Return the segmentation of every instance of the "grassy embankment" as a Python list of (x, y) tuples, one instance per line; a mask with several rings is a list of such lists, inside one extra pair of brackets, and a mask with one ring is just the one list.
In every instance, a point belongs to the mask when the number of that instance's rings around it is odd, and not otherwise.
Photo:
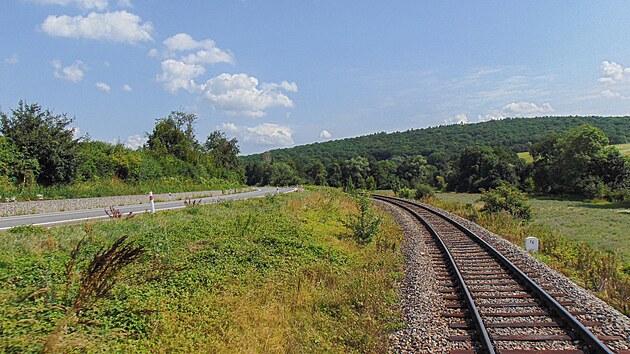
[(38, 200), (38, 194), (43, 196), (44, 199), (57, 199), (111, 196), (145, 194), (152, 190), (155, 193), (183, 192), (213, 190), (221, 190), (244, 187), (242, 184), (219, 179), (195, 179), (172, 177), (165, 177), (154, 180), (134, 183), (126, 183), (115, 178), (107, 180), (84, 182), (80, 182), (70, 185), (61, 185), (49, 187), (38, 186), (26, 187), (8, 187), (0, 188), (0, 202), (4, 202), (4, 198), (16, 198), (16, 200)]
[(436, 205), (473, 221), (501, 236), (523, 247), (525, 238), (529, 235), (537, 237), (541, 240), (541, 251), (537, 257), (567, 275), (580, 284), (594, 291), (602, 298), (625, 313), (630, 315), (630, 233), (628, 229), (630, 218), (630, 203), (602, 203), (536, 198), (530, 199), (533, 212), (533, 222), (522, 223), (504, 215), (487, 215), (479, 212), (481, 205), (477, 201), (479, 195), (469, 194), (439, 193), (437, 197)]
[(58, 349), (63, 351), (120, 352), (385, 352), (387, 344), (387, 332), (400, 325), (400, 316), (392, 307), (395, 302), (394, 282), (400, 275), (402, 261), (399, 249), (401, 233), (393, 221), (386, 217), (378, 241), (362, 247), (350, 239), (341, 237), (346, 231), (339, 220), (355, 207), (352, 201), (336, 190), (320, 189), (314, 191), (247, 201), (197, 206), (124, 220), (67, 226), (47, 230), (35, 227), (24, 227), (0, 234), (0, 350), (4, 352), (37, 352), (64, 316), (77, 290), (78, 275), (73, 276), (66, 292), (66, 265), (75, 246), (84, 236), (87, 243), (80, 252), (77, 269), (83, 269), (96, 250), (124, 235), (148, 250), (138, 261), (122, 271), (121, 276), (109, 295), (83, 310), (61, 338)]

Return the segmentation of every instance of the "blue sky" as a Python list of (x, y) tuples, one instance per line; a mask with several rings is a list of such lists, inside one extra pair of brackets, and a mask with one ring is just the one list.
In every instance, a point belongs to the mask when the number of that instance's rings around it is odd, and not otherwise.
[(630, 1), (247, 1), (31, 0), (7, 0), (0, 3), (0, 83), (0, 109), (8, 114), (21, 99), (75, 117), (74, 125), (82, 135), (88, 133), (93, 140), (120, 141), (134, 148), (140, 144), (158, 119), (177, 109), (198, 114), (197, 134), (200, 141), (217, 128), (238, 139), (244, 155), (271, 149), (385, 131), (389, 132), (462, 122), (471, 123), (493, 119), (550, 115), (629, 115), (630, 106)]

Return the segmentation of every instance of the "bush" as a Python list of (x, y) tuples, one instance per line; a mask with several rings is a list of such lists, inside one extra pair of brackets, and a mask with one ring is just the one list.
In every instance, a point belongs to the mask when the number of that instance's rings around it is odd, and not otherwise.
[(357, 193), (354, 197), (355, 204), (359, 212), (355, 214), (350, 214), (346, 220), (341, 223), (352, 232), (352, 237), (358, 244), (366, 244), (370, 243), (373, 237), (379, 233), (382, 219), (380, 216), (376, 215), (370, 199), (366, 193)]
[(404, 187), (400, 189), (396, 193), (396, 195), (401, 198), (407, 198), (407, 199), (411, 198), (412, 194), (412, 190), (408, 188)]
[(425, 198), (432, 197), (434, 196), (434, 192), (431, 186), (430, 186), (426, 184), (419, 184), (416, 189), (415, 194), (414, 196), (416, 200), (420, 200)]
[(513, 186), (505, 183), (499, 186), (495, 189), (487, 190), (489, 191), (482, 190), (482, 195), (479, 199), (485, 203), (482, 211), (494, 213), (505, 211), (515, 217), (526, 220), (531, 220), (531, 207), (527, 201), (526, 195)]

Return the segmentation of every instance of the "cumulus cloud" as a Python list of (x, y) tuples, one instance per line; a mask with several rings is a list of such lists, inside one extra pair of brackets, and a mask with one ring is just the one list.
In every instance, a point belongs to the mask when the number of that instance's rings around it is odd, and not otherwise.
[[(234, 60), (233, 55), (229, 52), (216, 47), (215, 42), (209, 39), (199, 41), (195, 40), (189, 35), (185, 33), (180, 33), (166, 39), (163, 43), (167, 49), (165, 54), (168, 58), (161, 63), (162, 72), (157, 76), (157, 82), (163, 82), (166, 89), (171, 93), (175, 93), (180, 89), (184, 89), (192, 92), (198, 86), (193, 79), (205, 73), (205, 65), (210, 64), (214, 64), (223, 62), (233, 64)], [(148, 54), (150, 56), (160, 56), (158, 49), (151, 49)], [(181, 54), (178, 58), (175, 54)]]
[(107, 84), (102, 82), (98, 82), (94, 85), (99, 89), (103, 91), (108, 93), (111, 92), (111, 87)]
[(233, 64), (234, 60), (233, 54), (228, 51), (218, 48), (213, 40), (207, 39), (198, 41), (193, 39), (191, 36), (185, 33), (180, 33), (168, 38), (163, 42), (166, 47), (168, 55), (172, 55), (176, 52), (187, 52), (194, 51), (194, 53), (190, 53), (182, 57), (180, 60), (188, 64), (213, 64), (223, 62)]
[(332, 134), (327, 130), (322, 130), (319, 135), (320, 138), (324, 139), (328, 139), (332, 138)]
[(124, 86), (123, 84), (122, 90), (126, 92), (131, 92), (133, 90), (131, 86), (127, 84), (125, 84)]
[[(253, 117), (261, 117), (266, 114), (264, 110), (271, 107), (280, 106), (289, 108), (293, 107), (293, 101), (281, 91), (283, 84), (265, 84), (259, 85), (258, 79), (247, 75), (243, 73), (231, 75), (232, 74), (223, 73), (217, 77), (210, 79), (206, 83), (199, 86), (203, 96), (211, 102), (215, 108), (226, 111), (231, 114)], [(297, 90), (297, 85), (286, 83), (285, 87)]]
[(156, 49), (152, 49), (148, 52), (149, 56), (162, 56), (167, 58), (161, 62), (161, 73), (156, 76), (156, 81), (162, 83), (166, 90), (174, 94), (181, 89), (198, 94), (210, 101), (215, 109), (222, 110), (229, 114), (253, 117), (261, 117), (265, 115), (265, 110), (272, 107), (293, 107), (293, 101), (287, 96), (285, 92), (297, 92), (298, 88), (296, 83), (285, 81), (277, 83), (259, 83), (258, 79), (243, 73), (237, 74), (224, 73), (216, 77), (204, 81), (198, 80), (199, 76), (205, 74), (207, 65), (222, 63), (234, 64), (234, 57), (231, 52), (217, 47), (215, 42), (210, 39), (197, 40), (186, 33), (178, 33), (163, 41), (165, 49), (161, 53)]
[(187, 64), (183, 62), (172, 59), (168, 59), (161, 63), (162, 73), (157, 76), (156, 80), (159, 82), (163, 82), (166, 89), (172, 93), (176, 93), (180, 89), (184, 89), (191, 92), (197, 89), (197, 85), (193, 79), (205, 73), (205, 69), (203, 66), (194, 64)]
[(237, 136), (240, 141), (251, 143), (258, 145), (279, 146), (287, 146), (295, 144), (292, 137), (292, 132), (290, 128), (285, 126), (281, 126), (276, 124), (266, 123), (261, 124), (254, 127), (238, 126), (232, 123), (224, 123), (221, 127), (222, 130), (228, 132)]
[(66, 6), (70, 5), (77, 6), (84, 9), (91, 9), (104, 10), (108, 5), (108, 0), (32, 0), (37, 3), (47, 5), (55, 5)]
[(66, 15), (58, 16), (48, 16), (41, 25), (41, 29), (50, 36), (73, 38), (80, 38), (109, 41), (119, 43), (135, 44), (140, 42), (153, 40), (151, 34), (153, 27), (148, 21), (143, 23), (140, 17), (126, 11), (117, 11), (115, 12), (98, 13), (92, 12), (85, 16), (79, 16), (71, 17)]
[(124, 145), (128, 148), (133, 149), (137, 149), (143, 146), (148, 140), (148, 138), (144, 136), (140, 135), (133, 135), (128, 137)]
[(19, 58), (17, 54), (13, 54), (9, 57), (4, 59), (5, 64), (14, 65), (19, 63)]
[(553, 107), (549, 103), (545, 103), (539, 106), (534, 103), (528, 102), (513, 102), (503, 107), (503, 110), (509, 113), (513, 113), (517, 116), (531, 116), (541, 114), (549, 113), (555, 111)]
[(604, 73), (604, 75), (597, 80), (601, 83), (612, 84), (628, 81), (630, 77), (630, 67), (625, 67), (615, 62), (603, 61), (601, 67)]
[(78, 60), (71, 65), (63, 67), (62, 63), (58, 60), (53, 60), (52, 65), (55, 69), (54, 76), (59, 79), (70, 81), (77, 83), (81, 81), (84, 77), (84, 73), (87, 68), (83, 62)]
[(499, 110), (494, 110), (483, 116), (479, 116), (479, 121), (500, 120), (509, 117), (531, 117), (543, 115), (554, 112), (556, 110), (548, 103), (544, 103), (541, 105), (529, 102), (513, 102), (504, 106)]
[(447, 124), (467, 124), (468, 122), (468, 118), (466, 114), (462, 113), (458, 114), (456, 114), (455, 117), (443, 120)]

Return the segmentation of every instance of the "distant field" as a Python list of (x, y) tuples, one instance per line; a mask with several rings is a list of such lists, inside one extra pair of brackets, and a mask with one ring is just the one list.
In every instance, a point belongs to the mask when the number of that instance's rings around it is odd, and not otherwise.
[[(614, 146), (620, 151), (623, 156), (630, 156), (630, 143), (626, 144), (621, 144), (611, 145)], [(530, 163), (534, 161), (529, 153), (530, 152), (521, 152), (517, 154), (520, 158), (521, 158)]]
[[(625, 205), (606, 203), (595, 203), (575, 201), (544, 199), (532, 198), (530, 200), (534, 213), (534, 223), (550, 227), (556, 230), (572, 240), (583, 241), (601, 249), (609, 251), (618, 251), (626, 263), (630, 262), (630, 219), (630, 205), (626, 203)], [(441, 200), (464, 203), (474, 203), (479, 198), (478, 194), (441, 193), (436, 196)]]

